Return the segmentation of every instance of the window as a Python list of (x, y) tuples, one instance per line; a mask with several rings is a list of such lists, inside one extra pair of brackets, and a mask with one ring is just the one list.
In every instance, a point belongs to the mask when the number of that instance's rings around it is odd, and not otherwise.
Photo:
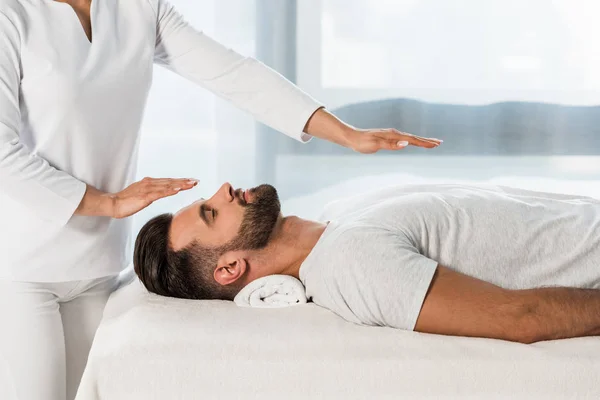
[(299, 69), (300, 83), (318, 92), (335, 107), (355, 101), (392, 96), (444, 102), (473, 104), (497, 101), (517, 100), (596, 105), (600, 99), (600, 48), (594, 44), (600, 29), (593, 16), (600, 12), (600, 3), (593, 0), (491, 0), (487, 1), (465, 0), (451, 2), (440, 0), (309, 0), (299, 3), (299, 59), (303, 61)]
[(438, 180), (498, 180), (506, 184), (517, 178), (534, 182), (546, 179), (597, 180), (600, 176), (600, 111), (600, 49), (595, 42), (600, 30), (594, 16), (600, 12), (600, 3), (593, 0), (491, 0), (487, 1), (469, 0), (304, 0), (298, 2), (297, 27), (297, 73), (299, 85), (324, 103), (341, 117), (360, 127), (392, 127), (419, 135), (440, 137), (446, 141), (440, 148), (432, 151), (410, 148), (398, 153), (382, 153), (372, 156), (359, 155), (317, 140), (309, 145), (280, 146), (276, 160), (277, 182), (292, 198), (337, 185), (359, 188), (365, 182), (392, 183), (390, 179), (376, 180), (389, 174), (405, 174), (402, 182), (409, 182), (413, 178)]
[(347, 121), (361, 127), (391, 127), (426, 136), (436, 136), (446, 141), (439, 149), (428, 151), (412, 148), (399, 152), (365, 156), (316, 139), (306, 146), (256, 125), (254, 119), (164, 69), (157, 68), (142, 132), (138, 176), (195, 177), (201, 180), (199, 188), (156, 203), (135, 218), (134, 232), (152, 215), (176, 209), (214, 191), (225, 180), (243, 188), (266, 182), (276, 184), (283, 201), (285, 211), (313, 218), (325, 200), (392, 183), (459, 180), (480, 181), (494, 179), (500, 183), (549, 190), (561, 189), (535, 186), (549, 179), (600, 181), (600, 48), (596, 44), (600, 29), (594, 18), (600, 13), (600, 4), (595, 0), (309, 0), (254, 1), (248, 0), (171, 0), (192, 24), (234, 49), (269, 63)]

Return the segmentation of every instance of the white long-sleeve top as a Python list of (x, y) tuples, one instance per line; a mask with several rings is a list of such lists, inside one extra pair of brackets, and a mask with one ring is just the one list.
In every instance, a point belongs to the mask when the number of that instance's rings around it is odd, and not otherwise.
[(69, 5), (51, 0), (0, 0), (0, 255), (0, 279), (45, 282), (91, 279), (116, 273), (129, 263), (127, 257), (131, 234), (130, 219), (118, 220), (102, 217), (73, 216), (89, 184), (105, 192), (118, 192), (134, 181), (141, 121), (152, 79), (153, 63), (160, 64), (227, 99), (273, 128), (301, 141), (311, 138), (302, 132), (307, 120), (321, 105), (280, 75), (254, 59), (242, 57), (194, 29), (164, 0), (93, 0), (91, 11), (93, 38), (90, 44), (74, 11)]

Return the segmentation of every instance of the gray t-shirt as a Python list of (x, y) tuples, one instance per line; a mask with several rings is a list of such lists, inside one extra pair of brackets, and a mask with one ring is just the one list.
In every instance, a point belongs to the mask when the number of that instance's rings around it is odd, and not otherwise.
[(585, 197), (537, 192), (498, 186), (470, 186), (445, 184), (440, 185), (400, 186), (387, 188), (367, 195), (340, 200), (328, 205), (321, 219), (330, 222), (320, 239), (300, 268), (300, 278), (313, 302), (331, 310), (351, 322), (413, 330), (423, 302), (438, 263), (467, 275), (510, 289), (522, 289), (549, 286), (600, 288), (600, 200)]

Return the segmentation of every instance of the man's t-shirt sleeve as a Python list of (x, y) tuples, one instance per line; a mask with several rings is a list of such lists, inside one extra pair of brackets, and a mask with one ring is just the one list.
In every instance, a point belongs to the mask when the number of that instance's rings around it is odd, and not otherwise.
[(405, 235), (392, 232), (376, 230), (369, 232), (369, 228), (350, 231), (345, 244), (345, 270), (337, 271), (337, 279), (339, 283), (340, 294), (350, 310), (361, 323), (368, 325), (388, 326), (406, 330), (414, 330), (421, 308), (437, 267), (438, 263), (420, 254), (418, 250)]

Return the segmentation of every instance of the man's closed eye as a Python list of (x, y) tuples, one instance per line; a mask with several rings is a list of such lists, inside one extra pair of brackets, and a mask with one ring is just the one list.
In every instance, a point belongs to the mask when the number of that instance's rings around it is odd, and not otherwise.
[(208, 207), (204, 204), (203, 203), (200, 207), (199, 212), (200, 217), (204, 222), (206, 225), (210, 225), (213, 220), (214, 222), (214, 219), (216, 214), (215, 210)]
[(206, 210), (207, 220), (206, 222), (212, 224), (214, 221), (216, 217), (217, 213), (215, 209), (213, 208), (208, 208), (207, 206)]

